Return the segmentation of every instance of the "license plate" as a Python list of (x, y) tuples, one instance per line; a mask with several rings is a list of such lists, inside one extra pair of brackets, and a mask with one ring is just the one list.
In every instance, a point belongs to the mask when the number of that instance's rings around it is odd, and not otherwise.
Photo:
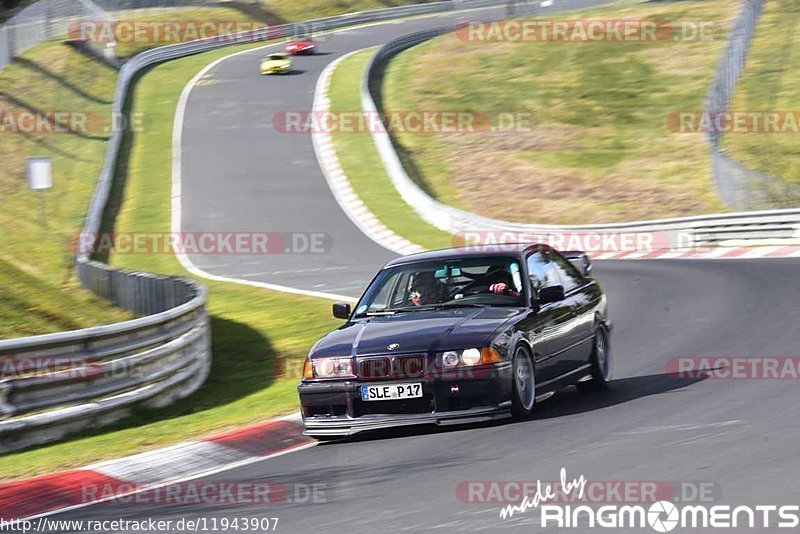
[(361, 386), (361, 395), (362, 401), (399, 400), (404, 399), (419, 398), (423, 396), (421, 383), (412, 383), (410, 384), (397, 384), (367, 385)]

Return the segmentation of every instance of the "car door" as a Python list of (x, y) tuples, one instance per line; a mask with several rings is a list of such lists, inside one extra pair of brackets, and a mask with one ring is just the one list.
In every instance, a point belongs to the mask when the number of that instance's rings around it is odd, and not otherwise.
[[(568, 346), (568, 338), (564, 333), (570, 329), (573, 319), (572, 308), (566, 300), (533, 307), (527, 318), (519, 325), (534, 348), (536, 364), (537, 384), (546, 384), (569, 370), (569, 362), (565, 359)], [(549, 252), (538, 251), (527, 256), (526, 261), (530, 294), (534, 296), (544, 287), (562, 285), (560, 278)]]
[(586, 278), (567, 260), (557, 252), (552, 252), (553, 263), (558, 273), (565, 291), (565, 305), (569, 307), (569, 311), (571, 318), (569, 327), (565, 332), (566, 351), (562, 359), (567, 363), (566, 373), (588, 362), (591, 353), (594, 330), (594, 322), (592, 297), (593, 293), (588, 287), (590, 281)]

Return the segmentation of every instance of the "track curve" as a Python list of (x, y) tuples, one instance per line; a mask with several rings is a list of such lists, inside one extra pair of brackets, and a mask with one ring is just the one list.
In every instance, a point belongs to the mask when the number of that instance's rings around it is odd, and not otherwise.
[[(796, 453), (800, 427), (795, 411), (800, 395), (796, 380), (762, 381), (677, 380), (666, 373), (669, 360), (679, 356), (788, 356), (800, 354), (800, 341), (791, 328), (796, 321), (797, 262), (786, 260), (706, 260), (597, 262), (596, 274), (609, 295), (617, 375), (611, 392), (584, 397), (570, 389), (541, 405), (531, 421), (443, 430), (387, 433), (353, 442), (331, 443), (207, 477), (206, 481), (324, 484), (326, 502), (248, 506), (165, 506), (111, 502), (59, 515), (59, 519), (148, 519), (280, 517), (278, 529), (285, 532), (394, 531), (427, 532), (433, 529), (527, 532), (538, 530), (533, 511), (507, 520), (499, 519), (499, 505), (464, 503), (455, 493), (460, 482), (474, 480), (556, 480), (560, 469), (595, 480), (712, 482), (718, 500), (726, 504), (788, 504), (796, 494), (800, 459)], [(442, 24), (441, 16), (351, 30), (331, 35), (323, 44), (324, 55), (297, 60), (298, 75), (272, 80), (257, 75), (257, 60), (263, 51), (238, 55), (216, 66), (188, 100), (183, 153), (183, 230), (324, 232), (330, 234), (335, 245), (329, 255), (276, 255), (261, 263), (245, 257), (192, 257), (195, 264), (214, 274), (356, 296), (381, 263), (394, 255), (365, 238), (338, 208), (317, 165), (309, 137), (277, 134), (270, 126), (275, 111), (310, 109), (316, 75), (338, 55), (384, 42), (401, 34)]]

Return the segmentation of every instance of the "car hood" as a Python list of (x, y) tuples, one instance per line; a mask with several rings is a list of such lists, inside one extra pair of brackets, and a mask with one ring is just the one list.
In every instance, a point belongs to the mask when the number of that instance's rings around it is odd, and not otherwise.
[(307, 41), (299, 41), (297, 42), (293, 42), (287, 45), (287, 48), (305, 48), (312, 47), (314, 46), (313, 42)]
[(291, 63), (289, 59), (275, 60), (268, 59), (264, 59), (261, 63), (262, 66), (272, 67), (276, 67), (285, 66)]
[[(484, 346), (489, 343), (495, 331), (524, 311), (519, 308), (459, 308), (446, 310), (417, 311), (382, 317), (372, 317), (351, 322), (323, 337), (312, 350), (311, 357), (387, 354), (391, 352), (400, 353), (422, 353)], [(393, 349), (387, 348), (395, 343), (400, 345)]]

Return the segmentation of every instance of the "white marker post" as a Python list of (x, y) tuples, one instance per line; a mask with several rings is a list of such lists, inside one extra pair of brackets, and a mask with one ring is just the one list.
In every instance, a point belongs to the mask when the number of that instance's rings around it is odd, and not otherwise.
[(49, 157), (32, 157), (26, 159), (26, 174), (29, 189), (39, 192), (40, 204), (40, 224), (46, 227), (46, 190), (52, 188), (53, 184), (52, 173), (52, 159)]

